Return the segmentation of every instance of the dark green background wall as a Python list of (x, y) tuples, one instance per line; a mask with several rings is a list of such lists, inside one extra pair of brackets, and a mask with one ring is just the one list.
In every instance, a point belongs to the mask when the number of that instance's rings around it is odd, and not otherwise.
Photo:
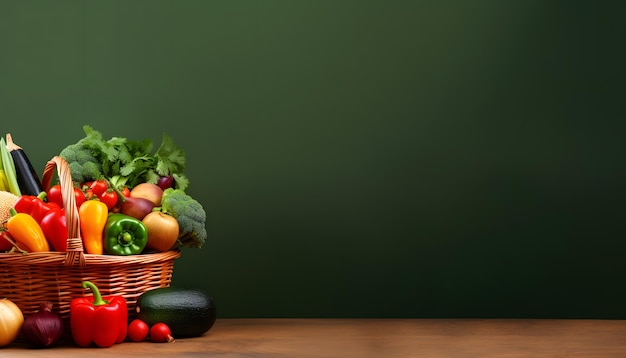
[(0, 1), (0, 128), (26, 150), (37, 169), (66, 145), (83, 137), (82, 124), (90, 124), (107, 135), (159, 141), (164, 130), (187, 151), (190, 193), (207, 208), (209, 240), (201, 250), (185, 250), (175, 266), (174, 286), (198, 286), (213, 294), (221, 317), (566, 317), (626, 318), (626, 235), (624, 213), (626, 174), (626, 102), (624, 1), (174, 1)]

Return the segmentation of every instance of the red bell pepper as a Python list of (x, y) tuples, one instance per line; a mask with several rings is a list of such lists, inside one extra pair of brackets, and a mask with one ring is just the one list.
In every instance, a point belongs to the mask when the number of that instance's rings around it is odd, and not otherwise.
[(16, 212), (30, 214), (40, 226), (46, 238), (53, 250), (61, 252), (67, 251), (67, 242), (68, 234), (65, 213), (62, 207), (53, 202), (45, 203), (40, 196), (21, 195), (16, 201), (14, 205)]
[(67, 244), (68, 234), (65, 211), (60, 207), (53, 203), (48, 204), (52, 209), (48, 214), (43, 217), (39, 223), (46, 238), (55, 251), (63, 252), (67, 252)]
[(128, 317), (128, 308), (125, 299), (121, 296), (114, 296), (102, 297), (97, 287), (92, 283), (88, 281), (82, 281), (82, 287), (91, 289), (93, 294), (93, 298), (82, 297), (73, 299), (70, 303), (70, 327), (72, 336), (75, 343), (81, 347), (85, 347), (89, 346), (93, 343), (99, 347), (105, 348), (124, 341), (127, 335)]
[(44, 216), (51, 211), (51, 209), (46, 202), (43, 201), (43, 196), (21, 195), (16, 201), (13, 206), (18, 213), (25, 213), (31, 216), (39, 223)]

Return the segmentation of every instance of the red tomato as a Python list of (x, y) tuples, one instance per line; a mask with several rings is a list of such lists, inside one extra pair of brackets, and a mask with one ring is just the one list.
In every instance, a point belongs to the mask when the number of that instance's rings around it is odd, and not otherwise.
[(9, 251), (13, 246), (11, 242), (7, 239), (12, 239), (12, 238), (8, 231), (4, 230), (3, 230), (1, 231), (0, 232), (0, 251)]
[(117, 193), (113, 190), (107, 190), (98, 197), (100, 201), (104, 202), (109, 210), (110, 210), (114, 207), (115, 207), (118, 201), (118, 197)]
[(170, 328), (164, 323), (155, 323), (150, 329), (149, 335), (151, 340), (158, 343), (173, 342), (174, 338), (172, 337)]
[(121, 191), (121, 192), (124, 197), (130, 197), (130, 189), (128, 187), (124, 187)]
[[(46, 192), (47, 202), (54, 203), (58, 205), (62, 208), (64, 207), (63, 202), (61, 188), (60, 183), (53, 186)], [(73, 189), (76, 203), (76, 207), (79, 208), (80, 206), (86, 199), (85, 193), (82, 192), (78, 187), (74, 187)]]
[(74, 192), (76, 204), (77, 208), (78, 208), (86, 201), (86, 197), (85, 193), (81, 191), (78, 187), (74, 187)]
[(60, 184), (57, 184), (51, 187), (50, 187), (46, 193), (46, 197), (48, 202), (52, 202), (57, 204), (62, 207), (63, 207), (63, 203), (61, 189)]
[(100, 197), (108, 188), (108, 184), (106, 180), (94, 180), (89, 187), (92, 191), (93, 193), (96, 197)]
[(139, 319), (135, 319), (129, 323), (127, 331), (127, 335), (130, 340), (135, 342), (139, 342), (144, 340), (148, 337), (150, 329), (148, 325), (143, 321)]
[(11, 240), (16, 243), (17, 248), (23, 251), (28, 251), (28, 249), (26, 245), (14, 239), (10, 233), (6, 230), (0, 230), (0, 251), (7, 251), (12, 250), (13, 246), (10, 241)]
[(80, 185), (80, 189), (84, 192), (86, 197), (88, 197), (87, 195), (91, 190), (90, 188), (93, 183), (93, 181), (87, 181), (89, 182), (85, 182)]

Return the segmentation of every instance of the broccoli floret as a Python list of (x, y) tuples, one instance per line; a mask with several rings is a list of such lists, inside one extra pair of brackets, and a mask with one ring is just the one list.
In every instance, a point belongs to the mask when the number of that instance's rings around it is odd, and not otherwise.
[(161, 211), (176, 218), (179, 224), (179, 236), (175, 247), (184, 247), (201, 248), (207, 238), (207, 232), (205, 227), (206, 219), (206, 213), (202, 205), (197, 201), (180, 189), (168, 188), (163, 193), (161, 204)]
[(67, 161), (71, 172), (72, 180), (77, 183), (82, 183), (98, 179), (103, 176), (103, 170), (101, 162), (95, 157), (91, 149), (87, 148), (79, 142), (77, 143), (68, 145), (58, 155)]

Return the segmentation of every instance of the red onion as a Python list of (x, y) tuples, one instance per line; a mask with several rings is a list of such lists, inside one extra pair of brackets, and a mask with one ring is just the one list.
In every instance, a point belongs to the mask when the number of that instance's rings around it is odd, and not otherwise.
[(157, 184), (160, 188), (164, 190), (173, 186), (174, 182), (174, 178), (172, 175), (169, 175), (165, 176), (161, 176), (158, 180)]
[(48, 347), (54, 345), (61, 337), (63, 333), (64, 325), (62, 318), (58, 315), (52, 312), (53, 303), (49, 302), (45, 302), (40, 305), (39, 311), (28, 317), (24, 321), (22, 328), (22, 332), (26, 340), (33, 345), (39, 347)]

